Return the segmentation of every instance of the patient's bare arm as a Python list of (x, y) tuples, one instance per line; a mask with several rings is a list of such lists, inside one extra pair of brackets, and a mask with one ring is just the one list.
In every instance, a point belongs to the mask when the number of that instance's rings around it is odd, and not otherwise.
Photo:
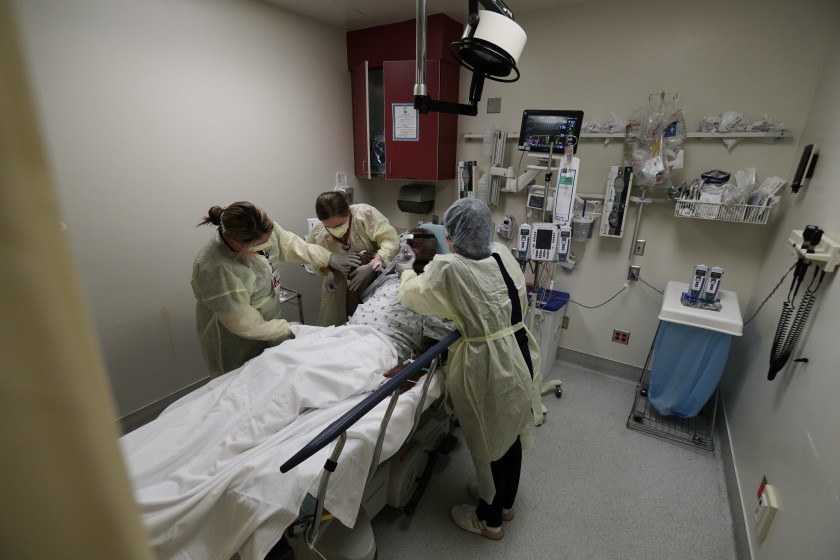
[[(401, 394), (407, 391), (413, 387), (419, 379), (422, 374), (422, 371), (418, 371), (417, 373), (408, 379), (401, 385), (399, 390)], [(387, 378), (391, 378), (408, 366), (412, 362), (407, 361), (394, 367), (383, 374)]]

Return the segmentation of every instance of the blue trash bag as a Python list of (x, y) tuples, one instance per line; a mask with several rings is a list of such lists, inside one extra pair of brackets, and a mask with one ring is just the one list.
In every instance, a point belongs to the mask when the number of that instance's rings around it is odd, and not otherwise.
[(648, 394), (650, 402), (661, 415), (667, 416), (674, 415), (684, 418), (694, 417), (698, 414), (716, 390), (724, 369), (731, 340), (731, 335), (690, 326), (663, 322), (656, 337), (654, 358), (652, 367)]

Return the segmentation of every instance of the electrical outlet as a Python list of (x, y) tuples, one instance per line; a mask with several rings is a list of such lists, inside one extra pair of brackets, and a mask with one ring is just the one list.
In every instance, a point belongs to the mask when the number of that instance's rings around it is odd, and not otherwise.
[(568, 316), (564, 316), (561, 323), (561, 328), (564, 329), (568, 329), (569, 322), (569, 318)]
[(630, 332), (617, 329), (613, 329), (612, 341), (615, 342), (620, 343), (625, 345), (629, 344), (629, 340)]
[(767, 483), (766, 477), (763, 477), (762, 481), (758, 490), (758, 503), (754, 511), (754, 518), (756, 531), (759, 540), (763, 541), (766, 537), (778, 508), (778, 504), (773, 487)]
[(636, 281), (640, 276), (640, 266), (630, 266), (628, 272), (627, 281)]
[(645, 255), (644, 254), (644, 253), (646, 242), (645, 240), (639, 239), (640, 240), (636, 240), (634, 248), (634, 255), (639, 256)]

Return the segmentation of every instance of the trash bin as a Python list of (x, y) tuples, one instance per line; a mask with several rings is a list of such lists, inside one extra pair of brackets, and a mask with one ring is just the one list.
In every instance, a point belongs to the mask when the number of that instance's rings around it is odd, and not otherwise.
[(650, 378), (649, 400), (659, 414), (666, 416), (675, 415), (682, 418), (690, 418), (698, 415), (703, 407), (715, 392), (725, 366), (732, 337), (742, 335), (743, 326), (737, 293), (723, 290), (719, 292), (721, 311), (715, 311), (688, 307), (681, 304), (681, 294), (689, 289), (687, 284), (672, 281), (667, 284), (659, 317), (660, 324), (653, 347), (654, 355)]
[[(534, 317), (532, 333), (539, 344), (541, 365), (541, 374), (543, 379), (548, 378), (553, 369), (559, 344), (560, 331), (565, 313), (565, 307), (570, 297), (569, 293), (539, 288), (537, 292), (537, 313)], [(529, 302), (533, 294), (529, 293), (528, 298), (529, 303), (528, 314), (533, 312)], [(529, 315), (525, 323), (529, 325), (531, 320)]]

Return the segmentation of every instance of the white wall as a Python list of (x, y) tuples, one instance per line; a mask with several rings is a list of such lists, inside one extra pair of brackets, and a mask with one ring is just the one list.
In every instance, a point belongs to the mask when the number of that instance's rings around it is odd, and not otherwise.
[[(332, 185), (335, 169), (352, 169), (349, 90), (343, 33), (261, 3), (242, 0), (129, 1), (125, 0), (19, 0), (15, 6), (47, 149), (70, 240), (86, 287), (120, 412), (126, 414), (205, 376), (194, 332), (190, 269), (193, 256), (210, 231), (193, 227), (210, 206), (248, 198), (266, 207), (279, 222), (300, 233), (316, 194)], [(675, 220), (670, 204), (646, 208), (639, 237), (649, 240), (646, 255), (635, 259), (647, 281), (661, 288), (670, 279), (684, 280), (691, 265), (701, 261), (726, 267), (725, 288), (739, 293), (745, 316), (750, 316), (793, 260), (785, 246), (789, 230), (813, 223), (840, 233), (836, 177), (840, 175), (840, 38), (840, 6), (833, 0), (805, 0), (795, 7), (780, 0), (706, 1), (614, 0), (518, 17), (530, 37), (521, 61), (522, 80), (515, 85), (487, 82), (478, 118), (460, 118), (460, 132), (481, 132), (488, 124), (517, 132), (523, 108), (578, 108), (601, 122), (612, 112), (624, 115), (643, 104), (651, 91), (679, 92), (690, 127), (705, 114), (737, 109), (756, 119), (765, 113), (786, 124), (793, 138), (770, 145), (744, 142), (729, 152), (718, 142), (688, 141), (685, 180), (711, 168), (757, 167), (759, 176), (792, 176), (802, 144), (820, 144), (821, 160), (811, 185), (795, 197), (788, 193), (767, 227)], [(834, 363), (840, 301), (836, 279), (829, 275), (795, 357), (809, 357), (810, 363), (788, 366), (773, 383), (766, 380), (767, 359), (786, 283), (734, 343), (723, 383), (724, 404), (746, 517), (754, 507), (754, 490), (763, 474), (777, 489), (782, 509), (766, 542), (750, 541), (755, 560), (835, 558), (840, 542), (835, 521), (840, 517), (840, 444), (838, 440), (840, 380)], [(571, 327), (560, 339), (566, 348), (641, 366), (654, 331), (660, 297), (644, 286), (634, 284), (629, 293), (596, 312), (569, 306)], [(587, 305), (603, 301), (622, 286), (631, 233), (622, 241), (593, 237), (574, 273), (557, 273), (558, 287)], [(601, 195), (607, 167), (621, 160), (619, 144), (581, 143), (581, 192)], [(359, 199), (376, 203), (399, 227), (411, 226), (419, 216), (399, 213), (395, 203), (398, 182), (360, 182), (351, 178)], [(289, 266), (287, 284), (303, 290), (309, 320), (317, 314), (317, 281)], [(441, 214), (456, 196), (453, 181), (438, 182), (437, 214)], [(460, 141), (458, 158), (485, 161), (479, 141)], [(613, 326), (633, 331), (628, 348), (607, 342)], [(501, 115), (485, 115), (486, 98), (503, 97)], [(496, 213), (521, 212), (521, 199), (506, 199)], [(508, 165), (515, 165), (519, 155), (510, 143)], [(462, 102), (470, 77), (462, 72)]]
[[(129, 1), (125, 0), (20, 0), (15, 7), (48, 154), (67, 229), (97, 327), (120, 415), (130, 413), (207, 376), (194, 328), (194, 298), (189, 284), (193, 257), (212, 230), (194, 227), (210, 206), (248, 199), (262, 206), (285, 228), (303, 235), (305, 217), (314, 215), (314, 196), (334, 185), (336, 169), (352, 170), (352, 143), (345, 33), (263, 3), (240, 0)], [(319, 280), (288, 264), (284, 282), (303, 292), (307, 322), (317, 318)], [(287, 317), (297, 319), (296, 308), (287, 306)], [(44, 271), (49, 274), (49, 255), (44, 255)]]
[[(789, 277), (746, 329), (742, 342), (733, 345), (723, 384), (724, 405), (748, 528), (756, 500), (756, 491), (763, 475), (774, 487), (781, 507), (766, 540), (760, 544), (752, 531), (748, 531), (754, 560), (785, 560), (790, 558), (835, 559), (840, 549), (838, 522), (840, 518), (840, 406), (840, 381), (837, 344), (840, 327), (840, 283), (836, 272), (827, 275), (817, 294), (817, 303), (791, 360), (806, 357), (809, 363), (790, 364), (771, 382), (767, 378), (770, 351), (781, 307), (790, 286)], [(747, 309), (750, 316), (796, 259), (786, 245), (791, 230), (813, 224), (840, 236), (840, 199), (838, 195), (840, 166), (840, 34), (836, 31), (804, 129), (798, 138), (798, 145), (815, 144), (820, 147), (820, 157), (811, 184), (790, 198), (786, 214), (780, 217), (759, 270), (758, 279)]]
[[(756, 166), (759, 182), (768, 176), (790, 177), (798, 159), (798, 142), (830, 35), (836, 25), (837, 3), (831, 0), (807, 0), (795, 9), (781, 0), (753, 0), (727, 1), (609, 0), (516, 17), (529, 37), (520, 61), (521, 79), (513, 85), (487, 81), (477, 117), (460, 117), (459, 133), (481, 133), (489, 125), (518, 134), (523, 109), (583, 109), (585, 118), (605, 122), (612, 112), (624, 117), (647, 102), (650, 92), (678, 92), (689, 130), (695, 130), (702, 116), (735, 109), (756, 120), (766, 115), (784, 123), (793, 136), (771, 145), (745, 140), (728, 152), (720, 141), (688, 140), (685, 168), (677, 180), (690, 180), (711, 169), (734, 170)], [(632, 261), (642, 267), (642, 279), (661, 290), (669, 280), (687, 281), (692, 267), (700, 262), (725, 268), (724, 289), (737, 291), (743, 305), (750, 299), (757, 272), (773, 225), (747, 225), (674, 218), (673, 204), (654, 204), (645, 208), (638, 237), (647, 240), (646, 254)], [(569, 329), (561, 332), (561, 347), (637, 366), (643, 365), (656, 328), (661, 296), (644, 285), (636, 284), (611, 303), (595, 311), (568, 305)], [(573, 299), (590, 306), (604, 302), (622, 287), (627, 271), (637, 209), (635, 205), (627, 215), (627, 231), (623, 240), (595, 237), (572, 248), (581, 257), (574, 271), (555, 272), (555, 288), (570, 293)], [(609, 166), (621, 164), (622, 143), (584, 140), (577, 151), (582, 163), (578, 192), (603, 197)], [(376, 180), (375, 205), (396, 212), (395, 198), (400, 182)], [(504, 194), (494, 213), (498, 221), (505, 213), (512, 213), (519, 224), (524, 218), (524, 197)], [(482, 154), (481, 140), (460, 140), (458, 159), (476, 159), (486, 172), (489, 159)], [(457, 195), (453, 181), (439, 183), (436, 213), (441, 214)], [(613, 327), (631, 331), (629, 346), (610, 342)], [(502, 97), (502, 113), (486, 115), (486, 99)], [(511, 140), (505, 164), (516, 167), (521, 154)], [(466, 102), (470, 75), (462, 70), (461, 102)], [(407, 226), (416, 215), (404, 215)]]

